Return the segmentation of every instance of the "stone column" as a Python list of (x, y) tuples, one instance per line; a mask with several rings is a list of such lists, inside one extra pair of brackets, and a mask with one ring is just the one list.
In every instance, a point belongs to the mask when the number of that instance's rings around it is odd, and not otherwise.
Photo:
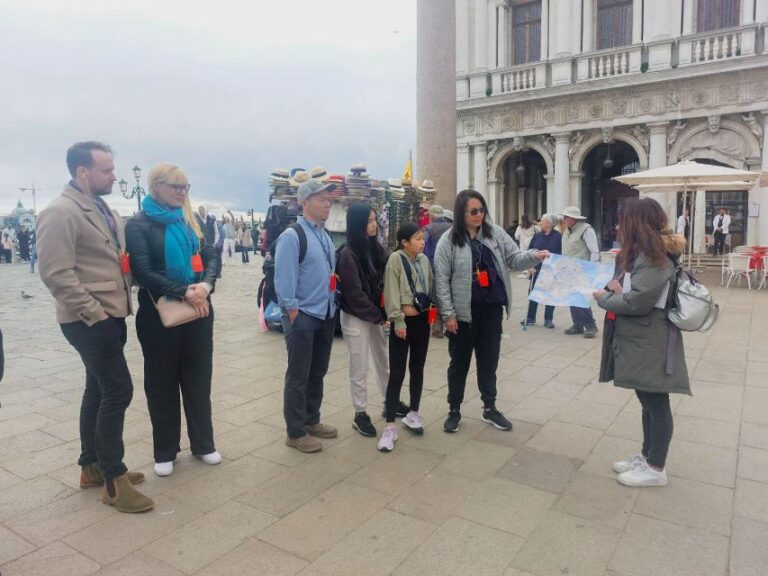
[[(469, 169), (470, 171), (469, 150), (469, 146), (466, 144), (459, 144), (457, 147), (457, 185), (456, 194), (460, 191), (469, 188), (470, 178)], [(443, 206), (453, 206), (453, 200), (448, 204), (443, 204)]]
[[(650, 133), (649, 156), (649, 169), (660, 168), (667, 165), (667, 122), (648, 124)], [(669, 192), (649, 193), (645, 195), (653, 198), (661, 204), (667, 214), (671, 225), (674, 229), (677, 217), (677, 212), (676, 191)]]
[(704, 241), (706, 221), (706, 190), (697, 190), (694, 192), (694, 204), (693, 227), (692, 231), (693, 237), (693, 253), (702, 254), (705, 252), (705, 245)]
[[(758, 237), (760, 245), (768, 245), (768, 186), (759, 187), (759, 194), (760, 214), (758, 220)], [(762, 171), (768, 171), (768, 110), (762, 111), (763, 130), (762, 153)]]
[(482, 193), (488, 200), (487, 191), (487, 183), (488, 179), (487, 168), (487, 143), (483, 142), (473, 145), (473, 165), (474, 169), (473, 180), (473, 185), (474, 189)]
[(582, 179), (584, 175), (582, 172), (572, 172), (570, 175), (570, 196), (569, 205), (580, 207), (581, 205)]
[[(488, 43), (495, 41), (495, 35), (492, 39), (488, 37), (488, 0), (473, 0), (475, 12), (474, 41), (474, 55), (473, 72), (480, 72), (485, 71), (489, 68), (488, 57)], [(437, 4), (442, 4), (438, 0)]]
[(438, 192), (438, 200), (443, 205), (452, 206), (456, 193), (456, 85), (455, 81), (456, 69), (456, 19), (455, 0), (417, 0), (417, 145), (415, 174), (418, 180), (429, 179), (433, 181)]
[(503, 225), (504, 217), (502, 207), (500, 201), (500, 181), (495, 178), (487, 180), (487, 189), (486, 198), (488, 203), (491, 220), (494, 224)]
[(507, 35), (508, 31), (508, 20), (509, 16), (507, 4), (505, 2), (497, 0), (496, 4), (498, 9), (498, 24), (497, 39), (498, 61), (498, 68), (503, 68), (509, 66), (508, 41)]
[(549, 195), (547, 204), (548, 210), (559, 215), (569, 203), (570, 190), (569, 179), (569, 158), (570, 132), (561, 133), (555, 134), (554, 185), (553, 193)]

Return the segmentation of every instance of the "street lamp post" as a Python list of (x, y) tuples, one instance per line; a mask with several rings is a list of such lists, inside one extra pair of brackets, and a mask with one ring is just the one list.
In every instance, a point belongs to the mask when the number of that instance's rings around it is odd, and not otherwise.
[(128, 182), (123, 179), (120, 180), (119, 185), (123, 196), (127, 199), (137, 198), (138, 210), (141, 210), (142, 197), (146, 195), (145, 190), (140, 186), (141, 168), (137, 165), (132, 169), (136, 182), (136, 186), (128, 193)]

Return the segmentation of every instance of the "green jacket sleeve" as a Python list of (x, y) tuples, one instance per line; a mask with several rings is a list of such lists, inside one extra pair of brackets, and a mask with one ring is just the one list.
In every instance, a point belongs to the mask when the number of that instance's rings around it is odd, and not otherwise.
[(598, 305), (602, 308), (620, 315), (643, 316), (650, 313), (661, 296), (664, 289), (670, 278), (670, 268), (660, 268), (652, 264), (643, 256), (639, 256), (631, 272), (631, 291), (623, 293), (617, 293), (605, 292), (597, 301)]
[(400, 256), (398, 252), (394, 252), (389, 258), (385, 269), (384, 288), (385, 310), (388, 318), (394, 325), (396, 329), (401, 329), (406, 327), (405, 322), (405, 317), (402, 311), (401, 305), (400, 286), (400, 279), (402, 272), (402, 265), (400, 261)]

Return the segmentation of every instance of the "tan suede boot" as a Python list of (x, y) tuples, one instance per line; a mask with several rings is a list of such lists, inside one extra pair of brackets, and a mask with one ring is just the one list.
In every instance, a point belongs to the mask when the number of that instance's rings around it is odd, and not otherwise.
[[(96, 463), (92, 463), (81, 467), (80, 487), (83, 489), (104, 486), (104, 476)], [(139, 472), (127, 472), (128, 478), (131, 484), (135, 485), (144, 482), (145, 478), (144, 474)]]
[(138, 513), (148, 511), (154, 507), (154, 501), (137, 491), (130, 482), (127, 474), (115, 478), (109, 483), (105, 484), (101, 496), (102, 502), (111, 505), (121, 512), (128, 513)]
[(292, 447), (304, 453), (313, 453), (322, 450), (322, 443), (308, 434), (297, 438), (286, 437), (286, 446)]
[(308, 434), (314, 436), (321, 438), (334, 438), (339, 434), (336, 428), (332, 426), (320, 423), (313, 425), (308, 425), (305, 427)]

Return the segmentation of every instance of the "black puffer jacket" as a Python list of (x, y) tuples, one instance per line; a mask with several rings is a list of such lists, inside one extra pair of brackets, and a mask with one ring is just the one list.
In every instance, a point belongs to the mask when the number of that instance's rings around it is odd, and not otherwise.
[[(165, 236), (165, 226), (149, 219), (142, 210), (127, 221), (125, 232), (126, 238), (126, 248), (129, 254), (132, 275), (135, 281), (143, 288), (149, 291), (155, 300), (161, 296), (170, 296), (181, 299), (185, 296), (188, 285), (169, 278), (165, 274), (164, 246)], [(217, 273), (217, 261), (215, 248), (202, 239), (200, 252), (205, 272), (197, 274), (197, 282), (205, 282), (214, 287)]]

